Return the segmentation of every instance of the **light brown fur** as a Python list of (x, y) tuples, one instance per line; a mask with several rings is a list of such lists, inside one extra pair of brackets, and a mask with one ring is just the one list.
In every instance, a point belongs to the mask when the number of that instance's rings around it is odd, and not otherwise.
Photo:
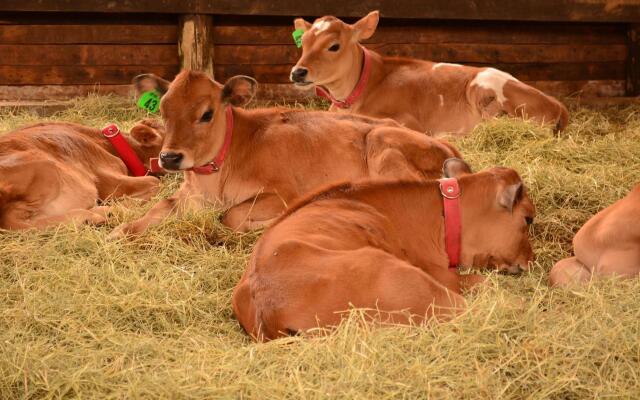
[[(384, 57), (371, 50), (371, 76), (360, 98), (346, 111), (381, 118), (391, 118), (412, 129), (432, 134), (449, 133), (466, 134), (480, 121), (502, 114), (528, 118), (553, 125), (558, 130), (564, 129), (568, 121), (568, 110), (558, 100), (500, 71), (490, 68), (481, 68), (404, 58)], [(324, 17), (317, 19), (313, 25), (301, 19), (295, 21), (295, 28), (304, 30), (302, 55), (292, 70), (292, 80), (299, 85), (313, 84), (323, 87), (339, 100), (345, 99), (353, 90), (360, 77), (363, 60), (363, 51), (359, 42), (372, 36), (377, 26), (379, 16), (376, 10), (351, 26), (334, 17)], [(304, 82), (295, 82), (294, 72), (298, 68), (305, 68), (309, 71)], [(340, 45), (339, 51), (330, 51), (331, 46)]]
[[(125, 196), (148, 199), (157, 191), (159, 182), (157, 178), (149, 176), (139, 178), (128, 176), (127, 168), (117, 155), (108, 140), (96, 129), (72, 123), (58, 122), (45, 122), (24, 127), (0, 136), (0, 228), (11, 229), (41, 228), (67, 221), (101, 223), (105, 221), (107, 207), (96, 207), (96, 201)], [(145, 120), (132, 129), (132, 135), (124, 135), (140, 159), (145, 160), (158, 154), (162, 141), (162, 127), (152, 120)]]
[[(460, 155), (450, 144), (399, 126), (391, 120), (377, 120), (360, 116), (333, 113), (272, 108), (252, 110), (233, 108), (234, 122), (233, 136), (227, 157), (219, 172), (209, 175), (199, 175), (189, 171), (184, 172), (185, 181), (182, 187), (170, 198), (159, 203), (143, 218), (120, 227), (113, 233), (113, 237), (140, 233), (150, 226), (158, 223), (171, 213), (199, 209), (215, 203), (227, 212), (222, 223), (236, 230), (244, 231), (269, 224), (284, 211), (291, 202), (311, 190), (333, 182), (369, 178), (423, 179), (437, 176), (444, 159)], [(255, 86), (249, 93), (246, 88), (250, 78), (234, 77), (223, 86), (201, 73), (185, 71), (178, 75), (161, 101), (161, 111), (166, 123), (167, 134), (162, 153), (181, 154), (180, 170), (203, 165), (212, 160), (222, 146), (226, 129), (225, 106), (229, 103), (242, 104), (254, 94)], [(213, 117), (209, 122), (201, 122), (208, 111), (212, 111)]]
[[(342, 184), (314, 194), (291, 207), (283, 217), (265, 232), (254, 248), (250, 261), (233, 294), (233, 309), (241, 325), (255, 340), (268, 340), (316, 328), (337, 325), (350, 306), (371, 309), (370, 317), (393, 323), (421, 322), (432, 317), (447, 319), (465, 305), (461, 292), (483, 280), (479, 275), (461, 275), (448, 269), (448, 260), (444, 242), (443, 209), (438, 182), (409, 182)], [(527, 218), (533, 218), (535, 211), (515, 170), (495, 168), (460, 178), (462, 229), (461, 264), (470, 267), (492, 267), (511, 272), (527, 268), (533, 256), (528, 237)]]
[(561, 260), (553, 267), (550, 273), (550, 282), (552, 286), (564, 287), (580, 284), (584, 284), (592, 280), (608, 277), (636, 278), (640, 276), (640, 227), (637, 222), (640, 221), (640, 185), (634, 188), (629, 195), (603, 210), (587, 221), (574, 237), (573, 244), (575, 256)]

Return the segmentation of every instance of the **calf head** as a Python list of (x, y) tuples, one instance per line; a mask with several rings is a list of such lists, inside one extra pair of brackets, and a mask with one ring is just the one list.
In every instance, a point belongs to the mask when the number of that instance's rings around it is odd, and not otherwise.
[(374, 33), (379, 20), (379, 11), (374, 11), (353, 24), (347, 24), (337, 18), (328, 16), (317, 19), (312, 24), (300, 18), (294, 21), (295, 28), (303, 30), (302, 43), (302, 55), (292, 70), (290, 76), (291, 81), (300, 86), (304, 86), (312, 84), (319, 85), (325, 85), (335, 83), (356, 69), (358, 74), (360, 66), (355, 62), (360, 58), (360, 51), (359, 41), (369, 39)]
[(170, 171), (177, 171), (203, 165), (211, 161), (223, 145), (226, 125), (224, 109), (226, 105), (243, 106), (250, 102), (256, 93), (257, 83), (254, 79), (246, 76), (234, 76), (223, 85), (217, 82), (204, 73), (185, 70), (176, 76), (173, 82), (169, 83), (151, 74), (139, 76), (134, 79), (134, 84), (138, 89), (143, 83), (146, 90), (155, 89), (162, 93), (162, 87), (166, 88), (160, 103), (160, 112), (164, 120), (166, 133), (160, 155), (160, 163), (163, 168)]
[(461, 190), (462, 244), (461, 249), (461, 264), (466, 266), (495, 268), (502, 272), (515, 273), (528, 269), (529, 262), (533, 260), (533, 253), (529, 238), (529, 228), (535, 216), (535, 208), (518, 173), (512, 169), (496, 167), (473, 174), (462, 160), (451, 162), (449, 159), (444, 168), (445, 176), (459, 178)]

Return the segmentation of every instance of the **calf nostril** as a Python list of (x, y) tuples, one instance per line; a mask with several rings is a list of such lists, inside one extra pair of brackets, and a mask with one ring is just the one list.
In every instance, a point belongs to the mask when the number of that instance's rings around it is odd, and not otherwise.
[(305, 80), (303, 79), (308, 75), (308, 70), (305, 68), (297, 68), (295, 69), (294, 69), (291, 75), (292, 76), (292, 80), (297, 81)]
[(171, 152), (161, 152), (160, 155), (160, 159), (162, 162), (163, 166), (171, 168), (177, 168), (182, 160), (183, 158), (183, 154), (179, 153)]

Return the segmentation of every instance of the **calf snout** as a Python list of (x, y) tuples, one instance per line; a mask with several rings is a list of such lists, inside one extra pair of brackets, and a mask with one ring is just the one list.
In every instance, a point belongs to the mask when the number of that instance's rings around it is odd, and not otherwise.
[(179, 170), (182, 161), (184, 157), (182, 153), (173, 152), (160, 152), (160, 159), (163, 168), (173, 170)]
[(294, 67), (291, 72), (290, 76), (290, 80), (295, 83), (304, 83), (306, 82), (306, 78), (308, 74), (308, 70), (306, 68), (302, 67)]

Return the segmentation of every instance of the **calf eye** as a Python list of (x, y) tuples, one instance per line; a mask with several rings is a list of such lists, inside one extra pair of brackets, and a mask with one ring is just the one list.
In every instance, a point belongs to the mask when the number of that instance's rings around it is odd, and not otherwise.
[(531, 217), (525, 217), (526, 224), (529, 226), (533, 224), (534, 219)]
[(340, 49), (340, 45), (339, 44), (335, 44), (330, 47), (329, 47), (328, 51), (335, 52), (336, 52)]
[(206, 122), (210, 122), (213, 116), (213, 112), (212, 110), (208, 110), (201, 117), (199, 122), (203, 123)]

